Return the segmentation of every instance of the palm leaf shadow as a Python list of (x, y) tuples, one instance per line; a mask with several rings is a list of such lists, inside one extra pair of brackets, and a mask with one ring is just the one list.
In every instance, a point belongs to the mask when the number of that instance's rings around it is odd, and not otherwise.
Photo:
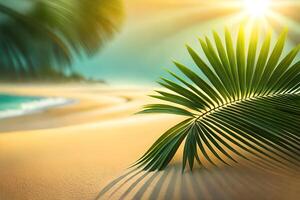
[(256, 167), (237, 167), (215, 168), (211, 170), (196, 169), (192, 172), (181, 173), (180, 163), (169, 166), (166, 170), (158, 172), (140, 172), (132, 171), (121, 176), (110, 183), (101, 191), (95, 200), (106, 199), (149, 199), (153, 200), (160, 199), (221, 199), (240, 199), (242, 197), (246, 199), (260, 199), (269, 198), (284, 199), (285, 194), (291, 197), (297, 197), (297, 189), (300, 185), (299, 179), (300, 175), (295, 168), (288, 171), (275, 171), (262, 170)]

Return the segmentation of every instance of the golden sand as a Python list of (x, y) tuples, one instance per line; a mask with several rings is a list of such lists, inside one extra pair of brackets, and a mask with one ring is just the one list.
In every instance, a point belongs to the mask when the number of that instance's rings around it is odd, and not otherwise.
[(166, 115), (134, 115), (143, 105), (152, 101), (147, 95), (151, 93), (152, 88), (132, 87), (116, 87), (101, 85), (43, 85), (39, 86), (29, 85), (1, 85), (0, 92), (24, 95), (53, 96), (64, 97), (77, 100), (77, 103), (57, 108), (53, 108), (43, 112), (9, 119), (0, 120), (0, 200), (78, 200), (111, 199), (249, 199), (267, 198), (272, 199), (294, 199), (299, 192), (299, 174), (292, 176), (280, 173), (264, 173), (259, 170), (246, 170), (245, 165), (237, 168), (225, 167), (218, 169), (214, 168), (209, 171), (200, 169), (190, 173), (181, 174), (180, 167), (180, 152), (166, 171), (147, 173), (134, 171), (126, 175), (127, 168), (143, 154), (161, 133), (180, 121), (181, 117)]

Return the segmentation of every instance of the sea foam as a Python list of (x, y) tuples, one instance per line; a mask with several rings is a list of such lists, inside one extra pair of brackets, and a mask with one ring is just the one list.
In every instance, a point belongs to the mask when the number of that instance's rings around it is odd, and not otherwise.
[(0, 119), (9, 118), (24, 115), (28, 114), (33, 113), (44, 111), (52, 107), (56, 107), (66, 105), (71, 103), (75, 101), (73, 100), (67, 99), (65, 98), (55, 97), (52, 97), (48, 98), (43, 98), (26, 102), (20, 103), (18, 107), (5, 110), (0, 110)]

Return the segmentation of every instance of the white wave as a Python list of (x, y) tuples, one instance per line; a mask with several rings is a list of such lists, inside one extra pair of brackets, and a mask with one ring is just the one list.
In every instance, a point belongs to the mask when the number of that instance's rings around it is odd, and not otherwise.
[(56, 107), (66, 105), (71, 103), (75, 101), (72, 100), (63, 98), (50, 97), (52, 98), (45, 98), (28, 102), (21, 103), (19, 107), (14, 109), (9, 109), (0, 111), (0, 119), (8, 118), (13, 117), (19, 116), (32, 113), (39, 112), (46, 110), (52, 107)]

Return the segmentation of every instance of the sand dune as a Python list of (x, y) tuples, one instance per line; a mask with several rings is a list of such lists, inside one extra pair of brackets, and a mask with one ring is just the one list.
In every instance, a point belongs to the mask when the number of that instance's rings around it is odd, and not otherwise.
[(188, 172), (182, 175), (179, 168), (181, 152), (177, 155), (169, 168), (165, 171), (146, 173), (127, 169), (134, 161), (140, 157), (162, 132), (183, 118), (166, 115), (134, 115), (144, 104), (153, 101), (146, 96), (150, 93), (151, 88), (134, 87), (126, 88), (93, 85), (71, 85), (67, 86), (53, 85), (32, 86), (6, 85), (0, 87), (0, 92), (6, 92), (23, 95), (60, 96), (78, 100), (75, 104), (48, 110), (44, 112), (0, 121), (0, 200), (47, 200), (62, 200), (127, 199), (285, 199), (295, 199), (300, 187), (299, 170), (278, 170), (266, 171), (245, 162), (236, 167), (229, 167), (213, 168), (209, 170), (197, 169), (192, 174)]

